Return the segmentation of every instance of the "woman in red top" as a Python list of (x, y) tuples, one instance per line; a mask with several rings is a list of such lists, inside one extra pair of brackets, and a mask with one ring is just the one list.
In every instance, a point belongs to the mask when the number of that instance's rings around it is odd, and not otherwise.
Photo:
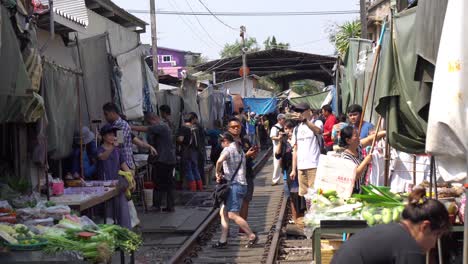
[(333, 145), (334, 143), (331, 136), (332, 134), (333, 127), (337, 122), (337, 118), (333, 115), (331, 106), (330, 105), (326, 105), (322, 107), (322, 114), (325, 119), (323, 134), (324, 144), (327, 152), (328, 151), (332, 151), (333, 149)]

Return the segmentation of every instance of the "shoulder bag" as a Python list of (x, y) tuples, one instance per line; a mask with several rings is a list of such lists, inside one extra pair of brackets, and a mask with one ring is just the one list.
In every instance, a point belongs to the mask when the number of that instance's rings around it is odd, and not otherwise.
[(235, 171), (232, 176), (231, 180), (228, 182), (224, 181), (223, 183), (218, 183), (216, 186), (214, 191), (212, 195), (213, 202), (213, 206), (214, 208), (218, 208), (220, 207), (222, 203), (226, 201), (231, 187), (230, 187), (240, 168), (242, 164), (244, 157), (243, 151), (241, 154), (242, 156), (240, 161)]

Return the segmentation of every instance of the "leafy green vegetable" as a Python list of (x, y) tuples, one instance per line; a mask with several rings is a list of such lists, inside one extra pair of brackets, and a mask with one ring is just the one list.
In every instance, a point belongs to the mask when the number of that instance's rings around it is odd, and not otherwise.
[(115, 240), (115, 244), (116, 248), (119, 248), (127, 252), (133, 252), (137, 250), (141, 246), (142, 242), (142, 237), (137, 234), (127, 229), (120, 226), (114, 225), (108, 225), (102, 224), (104, 225), (99, 225), (101, 233), (107, 233), (113, 236)]

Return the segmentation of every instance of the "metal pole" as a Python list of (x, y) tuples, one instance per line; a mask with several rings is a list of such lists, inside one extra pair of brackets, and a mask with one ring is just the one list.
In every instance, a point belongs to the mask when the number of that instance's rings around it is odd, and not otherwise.
[(152, 60), (153, 70), (154, 76), (156, 80), (156, 91), (160, 90), (159, 89), (158, 67), (158, 63), (157, 44), (157, 37), (156, 16), (156, 7), (155, 1), (157, 0), (149, 0), (150, 2), (150, 11), (151, 29), (152, 49)]
[(366, 0), (360, 0), (360, 13), (361, 31), (361, 38), (366, 39), (368, 38), (367, 27), (367, 15)]
[(243, 74), (243, 92), (240, 94), (244, 93), (242, 97), (247, 97), (247, 68), (246, 55), (245, 36), (246, 29), (245, 26), (241, 26), (240, 28), (241, 32), (240, 35), (242, 39), (242, 52)]
[[(465, 203), (464, 216), (464, 231), (463, 250), (463, 264), (468, 264), (468, 205), (467, 207)], [(464, 185), (465, 189), (465, 197), (468, 197), (468, 184), (466, 184)], [(468, 165), (468, 160), (467, 163)], [(467, 171), (468, 173), (468, 168)]]

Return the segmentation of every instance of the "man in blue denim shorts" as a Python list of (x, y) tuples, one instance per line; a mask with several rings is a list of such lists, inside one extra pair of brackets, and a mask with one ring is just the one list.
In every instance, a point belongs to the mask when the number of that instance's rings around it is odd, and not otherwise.
[(247, 193), (246, 166), (246, 157), (241, 147), (234, 140), (233, 136), (226, 132), (223, 136), (223, 145), (225, 147), (216, 163), (216, 179), (218, 183), (226, 182), (230, 184), (230, 190), (227, 198), (220, 210), (222, 233), (219, 241), (212, 246), (215, 248), (225, 248), (227, 245), (227, 239), (229, 227), (229, 219), (233, 220), (237, 225), (245, 231), (249, 238), (247, 247), (250, 247), (256, 244), (258, 240), (258, 236), (251, 230), (246, 220), (239, 215), (243, 202), (244, 197)]

